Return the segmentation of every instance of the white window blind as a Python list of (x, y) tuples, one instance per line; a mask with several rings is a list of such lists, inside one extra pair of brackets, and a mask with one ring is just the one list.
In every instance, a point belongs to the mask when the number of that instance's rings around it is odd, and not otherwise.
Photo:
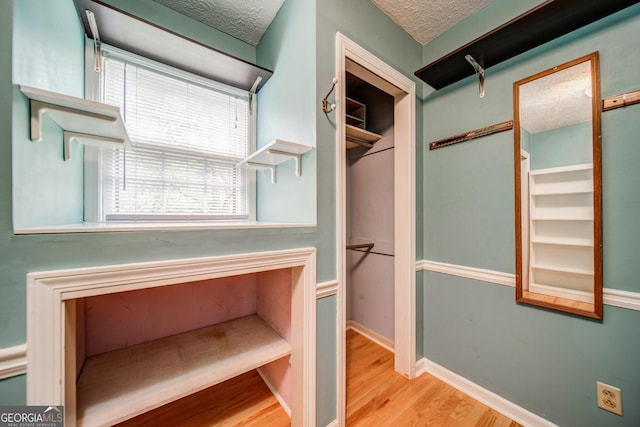
[(249, 98), (248, 93), (197, 78), (165, 66), (107, 51), (104, 55), (101, 77), (101, 96), (103, 102), (120, 107), (134, 150), (125, 151), (114, 149), (104, 151), (102, 163), (102, 201), (103, 217), (107, 220), (244, 219), (249, 215), (247, 171), (233, 166), (249, 153), (250, 129)]

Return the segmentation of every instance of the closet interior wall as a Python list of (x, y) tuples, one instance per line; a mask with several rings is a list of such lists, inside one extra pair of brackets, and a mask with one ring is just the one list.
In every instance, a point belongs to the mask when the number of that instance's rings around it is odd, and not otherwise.
[(374, 243), (373, 249), (348, 250), (346, 256), (347, 301), (346, 308), (346, 320), (355, 327), (362, 326), (392, 343), (394, 339), (394, 164), (394, 141), (393, 134), (394, 112), (394, 100), (391, 96), (347, 72), (347, 96), (366, 105), (366, 129), (382, 136), (370, 149), (361, 147), (348, 150), (346, 178), (347, 242), (351, 244)]

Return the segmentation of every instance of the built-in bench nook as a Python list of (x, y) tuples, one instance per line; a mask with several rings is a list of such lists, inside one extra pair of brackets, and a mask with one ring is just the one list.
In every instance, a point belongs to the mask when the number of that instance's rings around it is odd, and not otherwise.
[(66, 426), (102, 426), (116, 424), (256, 368), (291, 417), (292, 425), (312, 425), (315, 416), (315, 248), (192, 259), (163, 261), (34, 273), (27, 274), (28, 336), (27, 404), (65, 405)]

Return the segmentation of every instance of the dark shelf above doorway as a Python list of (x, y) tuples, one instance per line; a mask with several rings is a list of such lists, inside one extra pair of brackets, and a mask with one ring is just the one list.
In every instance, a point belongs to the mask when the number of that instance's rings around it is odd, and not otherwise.
[(447, 86), (474, 74), (474, 70), (464, 57), (470, 54), (482, 67), (486, 69), (577, 29), (639, 2), (640, 0), (548, 0), (437, 60), (416, 71), (415, 75), (437, 90)]

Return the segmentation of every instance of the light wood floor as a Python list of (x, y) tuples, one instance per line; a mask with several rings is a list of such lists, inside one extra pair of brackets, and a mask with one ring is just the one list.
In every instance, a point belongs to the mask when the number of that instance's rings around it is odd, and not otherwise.
[(434, 377), (426, 373), (412, 380), (407, 379), (393, 370), (393, 354), (352, 330), (347, 330), (347, 425), (351, 427), (364, 426), (454, 426), (515, 427), (520, 425)]
[[(521, 426), (427, 373), (410, 381), (393, 371), (393, 354), (350, 329), (347, 333), (347, 423), (348, 427), (407, 426), (467, 426), (490, 427), (515, 427)], [(288, 417), (256, 372), (252, 371), (246, 374), (177, 401), (123, 423), (119, 426), (234, 426), (277, 427), (291, 425)]]

